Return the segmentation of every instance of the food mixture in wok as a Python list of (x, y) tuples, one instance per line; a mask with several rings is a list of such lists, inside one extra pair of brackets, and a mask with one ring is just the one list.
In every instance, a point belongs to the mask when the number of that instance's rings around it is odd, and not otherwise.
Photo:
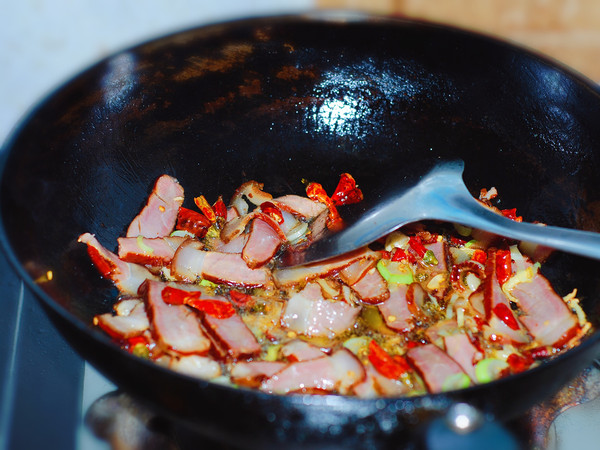
[[(212, 206), (202, 194), (194, 199), (195, 209), (183, 208), (184, 190), (175, 178), (164, 174), (157, 181), (146, 205), (118, 241), (118, 254), (114, 254), (88, 233), (79, 236), (99, 272), (114, 283), (120, 294), (112, 312), (96, 316), (94, 322), (124, 349), (182, 373), (227, 384), (255, 388), (268, 393), (331, 393), (364, 397), (417, 395), (463, 388), (521, 372), (577, 344), (590, 328), (574, 292), (561, 298), (539, 270), (543, 251), (460, 226), (434, 224), (405, 227), (368, 247), (322, 263), (289, 268), (277, 268), (277, 255), (285, 246), (306, 244), (323, 229), (340, 225), (339, 207), (361, 200), (363, 195), (350, 174), (343, 174), (336, 190), (330, 197), (319, 183), (307, 183), (306, 196), (286, 195), (275, 198), (263, 190), (263, 185), (252, 180), (239, 187), (228, 205), (220, 197)], [(483, 190), (479, 199), (498, 213), (520, 221), (514, 210), (500, 210), (492, 205), (496, 192)]]

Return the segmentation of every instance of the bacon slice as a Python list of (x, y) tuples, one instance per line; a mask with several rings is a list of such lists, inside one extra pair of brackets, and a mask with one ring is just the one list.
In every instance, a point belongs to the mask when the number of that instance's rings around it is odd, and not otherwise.
[(160, 282), (148, 280), (140, 288), (140, 294), (144, 296), (150, 320), (152, 333), (161, 347), (183, 354), (204, 354), (210, 349), (210, 341), (205, 335), (201, 328), (199, 319), (195, 312), (185, 305), (170, 305), (164, 302), (162, 295), (162, 291), (168, 284)]
[[(200, 313), (202, 317), (202, 322), (206, 331), (209, 333), (216, 345), (220, 347), (223, 352), (236, 359), (242, 356), (251, 356), (260, 353), (261, 348), (255, 337), (243, 321), (237, 314), (227, 318), (218, 318), (214, 317), (209, 314)], [(224, 297), (222, 301), (227, 301)]]
[(475, 360), (482, 355), (472, 343), (467, 335), (463, 333), (457, 333), (443, 337), (446, 352), (453, 360), (457, 362), (468, 376), (474, 381), (476, 381), (475, 370)]
[(309, 336), (326, 336), (331, 338), (349, 329), (353, 324), (361, 308), (352, 306), (343, 301), (333, 301), (324, 299), (319, 285), (315, 283), (308, 283), (304, 289), (291, 297), (285, 305), (281, 320), (283, 326), (297, 333)]
[(398, 285), (399, 286), (390, 289), (390, 296), (387, 301), (378, 305), (379, 310), (385, 322), (388, 327), (403, 333), (410, 331), (415, 327), (414, 318), (408, 306), (406, 294), (407, 296), (408, 286), (406, 285)]
[(338, 272), (359, 260), (364, 258), (375, 261), (379, 258), (379, 254), (365, 247), (349, 253), (323, 262), (288, 268), (278, 269), (273, 271), (274, 280), (278, 287), (284, 287), (304, 283), (318, 277), (322, 278)]
[(508, 299), (500, 286), (496, 272), (496, 254), (495, 250), (490, 250), (486, 261), (485, 272), (485, 278), (483, 282), (484, 302), (485, 313), (491, 332), (498, 336), (502, 336), (516, 343), (525, 343), (531, 340), (521, 322), (515, 319), (519, 329), (512, 329), (505, 323), (494, 313), (494, 309), (501, 304), (514, 316)]
[(226, 243), (220, 240), (214, 243), (214, 250), (219, 252), (226, 253), (236, 253), (241, 254), (247, 242), (248, 238), (248, 234), (243, 234), (238, 236), (230, 241)]
[(89, 233), (85, 233), (78, 237), (78, 242), (85, 243), (87, 246), (88, 253), (93, 263), (104, 277), (111, 280), (121, 293), (131, 295), (137, 295), (138, 289), (143, 282), (147, 279), (156, 280), (157, 278), (144, 267), (137, 264), (122, 261), (113, 253), (108, 250), (99, 243), (95, 236)]
[(380, 275), (379, 271), (374, 268), (366, 272), (362, 278), (351, 286), (353, 290), (358, 296), (362, 302), (370, 304), (377, 304), (385, 302), (390, 296), (387, 283), (384, 278)]
[(361, 362), (347, 349), (340, 349), (331, 355), (309, 360), (292, 363), (262, 383), (261, 389), (269, 393), (284, 394), (296, 392), (311, 392), (318, 391), (348, 393), (353, 386), (363, 380), (365, 376), (365, 371)]
[(156, 182), (152, 192), (149, 197), (146, 205), (131, 223), (127, 231), (126, 237), (135, 237), (140, 236), (151, 238), (160, 237), (169, 235), (175, 225), (179, 208), (182, 204), (184, 199), (184, 191), (176, 179), (168, 175), (162, 175)]
[(240, 385), (253, 388), (258, 388), (264, 380), (271, 377), (278, 372), (279, 372), (288, 364), (280, 361), (251, 361), (247, 362), (243, 361), (237, 363), (232, 367), (230, 372), (232, 381), (237, 384)]
[(246, 199), (256, 206), (258, 206), (264, 202), (272, 200), (272, 195), (263, 191), (264, 185), (263, 183), (259, 183), (253, 180), (243, 183), (235, 192), (230, 203), (237, 211), (239, 215), (244, 215), (248, 213), (248, 203), (244, 200)]
[(177, 358), (172, 358), (169, 364), (169, 368), (178, 372), (188, 375), (204, 379), (211, 379), (221, 375), (221, 368), (218, 362), (215, 361), (208, 357), (196, 355), (190, 355)]
[(284, 241), (281, 239), (280, 234), (275, 231), (273, 227), (260, 217), (256, 217), (251, 223), (249, 237), (246, 244), (243, 249), (242, 256), (248, 267), (254, 269), (262, 266), (271, 260)]
[(520, 308), (524, 314), (518, 318), (541, 345), (560, 345), (575, 331), (578, 324), (576, 316), (572, 314), (562, 299), (554, 290), (547, 279), (538, 272), (530, 282), (523, 282), (516, 285), (512, 290), (512, 294), (518, 300)]
[(123, 261), (157, 267), (161, 267), (169, 264), (173, 258), (176, 250), (187, 238), (183, 237), (172, 237), (146, 238), (140, 236), (132, 237), (118, 238), (118, 256)]
[(407, 352), (408, 359), (417, 370), (425, 382), (429, 391), (433, 393), (443, 392), (444, 382), (451, 376), (464, 373), (461, 367), (443, 351), (434, 344), (427, 344), (422, 346), (414, 347)]
[(282, 347), (281, 352), (288, 360), (293, 362), (313, 359), (321, 357), (325, 354), (322, 350), (317, 347), (299, 339), (295, 339), (287, 343)]
[(356, 261), (341, 270), (339, 274), (341, 279), (350, 286), (356, 283), (371, 269), (375, 267), (376, 261), (373, 259), (368, 258), (364, 258)]
[(370, 365), (366, 367), (366, 376), (364, 381), (358, 384), (353, 387), (353, 391), (359, 398), (377, 398), (382, 396), (389, 397), (399, 397), (405, 395), (410, 391), (409, 387), (400, 381), (396, 380), (393, 380), (382, 375)]
[(107, 313), (99, 315), (94, 318), (94, 323), (101, 327), (109, 335), (114, 338), (127, 339), (143, 334), (150, 326), (143, 301), (135, 299), (130, 300), (124, 300), (119, 303), (127, 302), (133, 304), (121, 309), (117, 304), (114, 309), (117, 314)]
[(322, 203), (314, 201), (306, 197), (290, 194), (273, 199), (270, 201), (280, 209), (309, 220), (315, 218), (325, 211), (328, 208)]
[(240, 254), (205, 251), (199, 242), (191, 240), (179, 247), (173, 259), (171, 266), (171, 272), (177, 279), (194, 283), (199, 277), (217, 283), (223, 283), (234, 286), (255, 287), (261, 287), (266, 285), (270, 282), (269, 273), (265, 268), (250, 269)]
[(430, 269), (433, 272), (447, 272), (448, 269), (447, 264), (447, 245), (445, 241), (441, 241), (428, 244), (424, 245), (426, 249), (432, 251), (438, 263)]

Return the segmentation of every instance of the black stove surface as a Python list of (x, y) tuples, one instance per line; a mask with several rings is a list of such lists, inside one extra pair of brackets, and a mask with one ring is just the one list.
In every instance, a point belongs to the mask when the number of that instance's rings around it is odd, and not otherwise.
[(75, 449), (80, 416), (80, 395), (83, 378), (84, 362), (68, 345), (50, 322), (39, 303), (24, 285), (10, 266), (4, 254), (0, 253), (0, 450), (17, 449)]

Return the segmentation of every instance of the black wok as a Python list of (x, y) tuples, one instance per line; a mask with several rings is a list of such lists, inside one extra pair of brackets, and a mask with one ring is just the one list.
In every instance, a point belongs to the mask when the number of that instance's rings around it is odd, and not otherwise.
[[(526, 219), (600, 232), (600, 125), (600, 90), (584, 78), (543, 57), (489, 38), (431, 24), (376, 17), (270, 17), (229, 23), (187, 31), (120, 52), (98, 63), (49, 96), (21, 123), (3, 149), (1, 195), (2, 243), (10, 258), (75, 349), (118, 386), (210, 436), (242, 447), (297, 445), (368, 446), (392, 447), (408, 443), (421, 429), (421, 424), (445, 410), (450, 402), (466, 401), (500, 421), (511, 419), (553, 393), (592, 361), (600, 349), (597, 331), (578, 347), (538, 368), (499, 381), (451, 393), (413, 398), (368, 400), (330, 396), (271, 396), (242, 389), (232, 389), (179, 375), (127, 354), (91, 325), (94, 314), (109, 311), (117, 291), (95, 271), (76, 236), (89, 230), (111, 249), (141, 207), (155, 179), (164, 172), (177, 177), (191, 197), (200, 193), (213, 200), (249, 179), (261, 180), (274, 195), (302, 192), (301, 178), (321, 181), (329, 191), (341, 172), (353, 173), (366, 195), (382, 170), (396, 171), (401, 177), (403, 165), (434, 157), (461, 157), (466, 163), (465, 181), (474, 194), (482, 187), (497, 186), (505, 206), (515, 206)], [(593, 324), (599, 324), (600, 263), (557, 253), (543, 270), (563, 296), (577, 286), (583, 306)]]

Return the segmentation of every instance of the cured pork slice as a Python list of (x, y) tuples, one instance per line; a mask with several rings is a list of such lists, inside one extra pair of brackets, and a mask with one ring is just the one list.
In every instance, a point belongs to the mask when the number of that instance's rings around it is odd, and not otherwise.
[(149, 238), (168, 236), (175, 226), (179, 209), (183, 202), (184, 198), (184, 190), (175, 178), (168, 175), (162, 175), (157, 180), (145, 206), (139, 214), (134, 219), (129, 226), (126, 235), (128, 237), (134, 237), (141, 236)]
[(544, 345), (560, 345), (570, 338), (572, 333), (577, 330), (578, 324), (576, 316), (570, 312), (569, 308), (562, 299), (554, 290), (547, 279), (538, 272), (531, 281), (519, 283), (512, 289), (512, 295), (518, 300), (519, 306), (523, 314), (519, 316), (519, 319), (539, 344)]
[(476, 381), (475, 370), (475, 365), (476, 359), (481, 357), (482, 355), (472, 343), (467, 335), (463, 333), (457, 333), (443, 337), (446, 352), (453, 360), (457, 362), (468, 376), (474, 381)]
[(291, 297), (286, 304), (283, 311), (281, 321), (283, 326), (297, 333), (311, 337), (322, 336), (331, 338), (346, 331), (354, 324), (356, 318), (360, 311), (359, 307), (352, 306), (344, 301), (332, 301), (323, 298), (321, 287), (315, 283), (308, 283), (304, 289)]
[(140, 294), (144, 297), (151, 324), (151, 332), (161, 347), (184, 355), (189, 354), (205, 354), (209, 350), (211, 342), (201, 329), (200, 320), (196, 313), (187, 306), (168, 304), (163, 300), (162, 293), (167, 284), (155, 281), (147, 280), (140, 288)]
[(365, 372), (363, 365), (348, 349), (341, 349), (328, 356), (292, 363), (263, 382), (260, 388), (269, 393), (284, 394), (296, 392), (311, 392), (316, 391), (348, 393), (354, 385), (364, 380)]
[[(126, 308), (118, 308), (118, 305), (114, 308), (117, 314), (107, 313), (99, 315), (94, 318), (94, 324), (98, 325), (108, 334), (114, 338), (123, 339), (127, 339), (138, 336), (144, 333), (150, 326), (144, 304), (141, 300), (134, 299), (132, 300), (123, 300), (122, 302), (134, 303)], [(120, 310), (124, 312), (119, 313)]]
[(192, 376), (204, 379), (211, 379), (220, 376), (222, 372), (219, 363), (213, 360), (209, 357), (196, 355), (189, 355), (176, 358), (172, 358), (169, 364), (169, 368), (181, 373)]
[(118, 256), (123, 261), (157, 267), (168, 265), (173, 258), (176, 250), (187, 238), (183, 237), (170, 237), (146, 238), (140, 236), (132, 237), (118, 238)]
[(407, 356), (412, 365), (415, 367), (425, 382), (430, 393), (438, 393), (445, 390), (445, 383), (452, 377), (456, 375), (464, 374), (464, 372), (458, 363), (456, 362), (442, 350), (433, 344), (427, 344), (422, 346), (414, 347), (407, 352)]
[(269, 378), (286, 367), (287, 363), (278, 361), (243, 361), (235, 364), (231, 369), (230, 373), (232, 381), (237, 384), (248, 387), (258, 388), (265, 379)]
[(290, 361), (301, 361), (313, 359), (321, 357), (325, 354), (322, 350), (317, 347), (299, 339), (294, 339), (283, 346), (281, 350), (282, 355)]
[(111, 280), (121, 293), (131, 295), (137, 295), (138, 289), (146, 279), (157, 280), (157, 278), (143, 266), (137, 264), (125, 262), (121, 260), (113, 253), (101, 245), (94, 235), (89, 233), (85, 233), (78, 237), (78, 242), (86, 244), (88, 253), (92, 261), (104, 278)]
[(366, 367), (366, 376), (364, 381), (358, 384), (353, 387), (353, 391), (359, 398), (378, 398), (382, 396), (389, 397), (399, 397), (406, 394), (411, 390), (408, 386), (400, 381), (388, 378), (380, 374), (373, 366), (370, 365)]
[(198, 242), (192, 240), (180, 246), (173, 259), (171, 266), (171, 274), (181, 281), (194, 282), (200, 278), (219, 283), (224, 283), (232, 286), (255, 287), (261, 287), (267, 285), (270, 281), (270, 274), (265, 268), (250, 269), (240, 254), (209, 251), (203, 250), (203, 246)]
[(325, 211), (328, 208), (322, 203), (314, 201), (306, 197), (291, 194), (272, 199), (271, 202), (282, 210), (304, 218), (309, 220), (315, 218)]
[(206, 331), (210, 335), (217, 346), (226, 354), (235, 359), (245, 356), (251, 356), (260, 353), (261, 348), (254, 335), (239, 316), (235, 314), (227, 318), (218, 318), (202, 312), (202, 322)]
[(378, 308), (387, 326), (400, 332), (408, 332), (414, 328), (414, 318), (408, 306), (407, 297), (408, 285), (397, 285), (397, 286), (390, 288), (390, 295), (387, 301), (378, 305)]
[(280, 235), (273, 227), (260, 217), (256, 217), (251, 223), (248, 240), (243, 249), (242, 253), (242, 257), (249, 268), (257, 268), (262, 266), (271, 260), (282, 244), (283, 241)]
[(352, 289), (357, 295), (362, 302), (370, 304), (377, 304), (385, 302), (390, 296), (387, 283), (377, 269), (373, 268), (366, 272), (362, 278), (351, 286)]
[(321, 262), (289, 268), (277, 269), (273, 271), (274, 282), (280, 287), (292, 286), (296, 284), (302, 284), (316, 278), (323, 278), (330, 275), (335, 274), (354, 263), (362, 259), (367, 259), (373, 261), (379, 260), (379, 254), (365, 247), (344, 255)]

